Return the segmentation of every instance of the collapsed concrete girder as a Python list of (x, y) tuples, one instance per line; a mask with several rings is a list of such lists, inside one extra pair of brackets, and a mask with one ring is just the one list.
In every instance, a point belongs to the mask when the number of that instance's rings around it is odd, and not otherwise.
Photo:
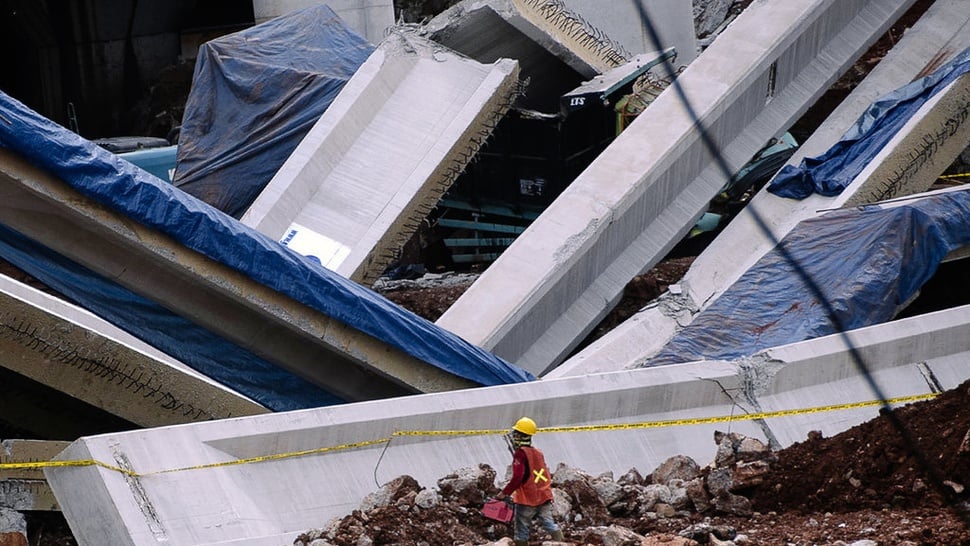
[[(0, 282), (0, 366), (10, 371), (139, 426), (149, 427), (270, 412), (258, 403), (228, 389), (90, 313), (61, 300), (4, 277)], [(31, 429), (41, 437), (63, 437), (47, 428)], [(60, 418), (70, 424), (78, 422), (66, 413)], [(45, 402), (49, 407), (54, 402), (49, 399)]]
[[(656, 264), (687, 232), (728, 179), (768, 141), (784, 132), (912, 2), (849, 1), (835, 2), (818, 1), (753, 3), (700, 55), (652, 105), (631, 124), (503, 254), (439, 320), (436, 324), (538, 375), (558, 366), (619, 300), (626, 282)], [(685, 112), (681, 94), (692, 108)], [(707, 134), (702, 137), (697, 121)]]
[(444, 11), (418, 30), (422, 35), (483, 63), (490, 63), (502, 58), (516, 59), (519, 63), (522, 78), (526, 83), (524, 94), (517, 102), (519, 106), (549, 112), (557, 111), (558, 97), (582, 82), (622, 64), (632, 55), (599, 30), (588, 24), (583, 18), (569, 10), (558, 0), (465, 0)]
[(78, 263), (167, 308), (275, 364), (320, 386), (347, 400), (363, 400), (429, 391), (460, 389), (473, 385), (470, 381), (451, 374), (338, 321), (250, 279), (242, 273), (187, 248), (156, 231), (136, 223), (86, 197), (58, 179), (34, 167), (10, 151), (0, 150), (0, 212), (4, 225)]
[[(19, 469), (0, 469), (0, 508), (21, 511), (48, 511), (59, 510), (57, 500), (47, 484), (41, 468), (21, 468)], [(51, 460), (70, 444), (66, 441), (16, 440), (3, 440), (0, 444), (0, 465), (9, 465), (28, 464)]]
[(457, 55), (443, 47), (415, 35), (396, 32), (387, 37), (351, 79), (240, 220), (245, 224), (280, 241), (298, 253), (318, 257), (324, 266), (363, 285), (371, 285), (386, 269), (471, 159), (509, 107), (517, 87), (517, 62), (505, 58), (487, 66)]

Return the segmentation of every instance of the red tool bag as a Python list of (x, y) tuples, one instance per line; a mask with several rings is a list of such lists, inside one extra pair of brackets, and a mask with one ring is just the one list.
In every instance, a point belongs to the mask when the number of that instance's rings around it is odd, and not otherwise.
[(512, 507), (506, 501), (495, 499), (489, 499), (484, 505), (481, 511), (483, 515), (487, 518), (504, 523), (508, 523), (512, 520), (514, 511)]

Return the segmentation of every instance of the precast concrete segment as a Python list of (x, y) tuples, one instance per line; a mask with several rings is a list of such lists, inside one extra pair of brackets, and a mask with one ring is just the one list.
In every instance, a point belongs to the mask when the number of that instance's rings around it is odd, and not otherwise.
[(205, 377), (90, 313), (7, 278), (0, 279), (0, 366), (138, 425), (149, 427), (270, 412), (265, 407)]
[(698, 53), (697, 40), (693, 16), (692, 3), (679, 0), (638, 0), (618, 2), (604, 2), (600, 0), (562, 0), (566, 8), (582, 16), (590, 25), (603, 30), (607, 35), (633, 54), (645, 53), (655, 49), (643, 20), (641, 9), (646, 16), (650, 18), (654, 28), (658, 33), (662, 48), (674, 47), (677, 53), (676, 66), (686, 66), (695, 59)]
[[(0, 468), (0, 508), (22, 511), (49, 511), (60, 510), (57, 502), (44, 477), (42, 469), (34, 468), (12, 469), (8, 470)], [(0, 465), (44, 462), (50, 460), (66, 448), (70, 442), (62, 441), (20, 440), (3, 440), (0, 444)]]
[[(623, 369), (636, 366), (659, 352), (676, 333), (718, 297), (801, 221), (858, 200), (854, 197), (864, 188), (903, 187), (899, 183), (883, 184), (878, 177), (860, 176), (838, 196), (828, 197), (814, 194), (802, 200), (785, 199), (762, 190), (696, 259), (679, 284), (679, 294), (667, 292), (613, 330), (567, 360), (547, 376), (558, 377)], [(821, 155), (839, 140), (873, 101), (933, 71), (970, 45), (970, 14), (963, 0), (936, 1), (873, 69), (850, 93), (788, 161), (795, 166), (806, 157)], [(896, 180), (918, 178), (923, 189), (930, 178), (909, 176), (918, 172), (929, 174), (943, 164), (962, 138), (950, 136), (951, 130), (964, 130), (965, 122), (959, 123), (959, 110), (949, 109), (928, 133), (929, 141), (922, 141), (918, 131), (900, 135), (896, 142), (905, 138), (915, 143), (911, 153), (898, 148), (895, 161), (871, 161), (870, 173), (890, 168), (886, 176)], [(933, 121), (939, 114), (913, 119), (913, 124)], [(948, 151), (941, 151), (937, 132)]]
[(581, 16), (569, 10), (561, 0), (463, 0), (438, 15), (417, 30), (421, 34), (482, 63), (490, 63), (501, 58), (517, 59), (526, 90), (517, 102), (517, 106), (549, 112), (556, 110), (558, 97), (581, 82), (625, 63), (632, 55), (605, 33), (591, 25)]
[(220, 335), (259, 356), (314, 383), (347, 400), (360, 400), (470, 387), (472, 383), (433, 366), (270, 289), (235, 270), (214, 261), (87, 198), (58, 179), (34, 167), (12, 152), (0, 149), (0, 216), (6, 226), (139, 294)]
[(440, 476), (483, 463), (499, 470), (507, 467), (510, 458), (501, 435), (523, 414), (534, 418), (541, 428), (535, 439), (553, 468), (562, 462), (592, 473), (638, 471), (646, 475), (672, 455), (687, 455), (702, 465), (715, 459), (714, 431), (731, 430), (784, 448), (816, 429), (831, 435), (876, 417), (881, 406), (869, 384), (870, 377), (888, 399), (920, 399), (957, 386), (970, 376), (964, 361), (970, 354), (970, 305), (851, 332), (851, 343), (868, 364), (869, 377), (861, 374), (842, 337), (832, 336), (768, 350), (736, 362), (709, 361), (417, 396), (81, 438), (58, 455), (57, 462), (92, 460), (131, 471), (127, 475), (103, 466), (49, 467), (44, 472), (81, 544), (231, 543), (286, 544), (299, 533), (358, 508), (362, 498), (393, 478), (407, 474), (431, 490)]
[[(899, 18), (912, 1), (887, 2), (870, 0), (839, 1), (818, 0), (799, 2), (756, 2), (749, 7), (629, 126), (483, 274), (436, 323), (442, 327), (540, 376), (557, 366), (615, 304), (630, 279), (654, 266), (689, 230), (730, 177), (767, 142), (788, 128), (885, 29)], [(682, 93), (720, 156), (713, 156), (692, 116), (684, 108)]]
[(373, 44), (377, 44), (384, 38), (386, 29), (395, 24), (394, 5), (393, 0), (328, 0), (324, 2), (317, 0), (253, 0), (254, 20), (257, 25), (268, 20), (294, 11), (319, 5), (325, 3), (349, 26)]
[(845, 207), (861, 205), (898, 197), (917, 194), (928, 189), (937, 179), (970, 144), (970, 73), (957, 79), (930, 99), (893, 138), (857, 177), (852, 183), (857, 189), (845, 201)]
[(245, 224), (280, 241), (298, 253), (317, 257), (323, 265), (345, 277), (369, 287), (382, 274), (473, 157), (511, 105), (517, 86), (517, 62), (505, 58), (487, 66), (456, 54), (442, 46), (411, 33), (392, 32), (351, 79), (240, 220)]
[(568, 9), (561, 0), (505, 0), (505, 7), (500, 0), (492, 0), (492, 4), (511, 24), (558, 57), (564, 60), (582, 74), (587, 65), (598, 73), (602, 73), (625, 62), (632, 55), (601, 30), (588, 23), (584, 18)]
[[(759, 359), (790, 364), (779, 368), (768, 385), (763, 384), (753, 388), (753, 396), (757, 398), (759, 411), (770, 412), (792, 407), (790, 403), (802, 401), (809, 392), (814, 405), (837, 404), (857, 399), (860, 393), (873, 394), (872, 385), (876, 385), (887, 398), (913, 396), (921, 393), (946, 391), (963, 383), (970, 375), (966, 362), (966, 341), (959, 338), (970, 334), (970, 306), (954, 308), (848, 332), (770, 349), (754, 357)], [(804, 440), (807, 431), (818, 430), (827, 436), (835, 435), (859, 423), (850, 413), (834, 412), (826, 416), (811, 413), (791, 416), (787, 427), (771, 427), (781, 447)], [(798, 385), (790, 389), (779, 389), (781, 385)], [(871, 375), (867, 377), (861, 373), (863, 369)]]

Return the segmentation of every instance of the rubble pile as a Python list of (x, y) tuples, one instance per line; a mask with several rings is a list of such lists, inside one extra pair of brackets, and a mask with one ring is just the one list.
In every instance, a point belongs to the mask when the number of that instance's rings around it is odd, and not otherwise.
[[(644, 477), (635, 467), (617, 478), (611, 472), (595, 476), (561, 462), (553, 473), (554, 513), (569, 540), (587, 544), (639, 544), (646, 538), (637, 532), (637, 522), (662, 520), (689, 521), (698, 513), (715, 513), (749, 517), (753, 512), (750, 500), (738, 493), (759, 483), (775, 458), (770, 448), (759, 440), (734, 433), (718, 433), (714, 434), (717, 445), (715, 460), (706, 467), (683, 455), (671, 457)], [(473, 467), (463, 468), (439, 479), (435, 490), (423, 488), (411, 476), (399, 476), (363, 499), (358, 510), (321, 528), (308, 531), (297, 538), (293, 546), (324, 546), (392, 544), (438, 545), (467, 544), (471, 545), (502, 544), (501, 539), (510, 535), (510, 526), (481, 516), (480, 509), (486, 500), (499, 492), (496, 482), (497, 472), (486, 463)], [(728, 540), (737, 537), (734, 528), (701, 524), (686, 525), (679, 533), (682, 544), (709, 543), (711, 539)]]
[[(553, 470), (554, 511), (568, 544), (616, 546), (823, 546), (970, 546), (970, 381), (932, 399), (881, 412), (877, 418), (829, 438), (814, 430), (804, 441), (774, 452), (757, 439), (734, 433), (716, 433), (713, 461), (703, 467), (687, 456), (673, 456), (644, 476), (635, 468), (617, 477), (609, 473), (595, 476), (562, 462)], [(364, 498), (358, 509), (319, 528), (303, 532), (293, 546), (511, 546), (511, 526), (487, 519), (479, 512), (485, 500), (499, 492), (510, 471), (500, 481), (494, 468), (481, 464), (440, 477), (435, 488), (424, 488), (409, 476), (400, 476)], [(556, 545), (535, 526), (531, 545)]]

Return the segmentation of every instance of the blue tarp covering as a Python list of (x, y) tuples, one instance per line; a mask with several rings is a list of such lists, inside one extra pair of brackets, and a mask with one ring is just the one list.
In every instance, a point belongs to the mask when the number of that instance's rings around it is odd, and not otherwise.
[[(702, 312), (644, 366), (651, 366), (708, 359), (732, 359), (753, 354), (764, 349), (890, 321), (900, 308), (934, 274), (944, 255), (970, 243), (970, 189), (928, 195), (894, 206), (870, 206), (836, 211), (801, 223), (775, 249), (760, 260), (706, 310)], [(829, 304), (832, 314), (820, 301), (818, 294)], [(810, 279), (818, 289), (814, 291), (805, 279)]]
[(168, 311), (156, 303), (140, 296), (6, 227), (0, 225), (0, 256), (58, 292), (69, 296), (74, 303), (93, 312), (214, 380), (276, 411), (283, 411), (340, 404), (344, 401), (295, 375), (281, 372), (277, 366), (201, 327)]
[[(495, 385), (533, 380), (531, 374), (409, 312), (373, 292), (318, 265), (117, 156), (37, 114), (0, 91), (0, 145), (21, 155), (29, 162), (53, 174), (85, 196), (184, 245), (338, 321), (436, 367), (481, 385)], [(7, 237), (0, 247), (3, 257), (59, 289), (67, 296), (161, 350), (177, 356), (187, 364), (275, 410), (322, 405), (329, 400), (318, 392), (293, 394), (291, 374), (279, 367), (269, 371), (259, 362), (235, 369), (217, 350), (218, 361), (209, 363), (213, 341), (204, 331), (185, 331), (191, 327), (159, 306), (150, 305), (116, 287), (105, 287), (109, 280), (99, 279), (73, 262), (45, 254), (43, 247), (24, 248), (15, 231), (0, 230)], [(210, 365), (224, 366), (221, 372), (206, 371)], [(90, 281), (74, 281), (70, 276), (79, 276)]]
[(769, 185), (766, 190), (782, 197), (804, 199), (814, 192), (826, 196), (839, 195), (869, 162), (918, 110), (933, 96), (957, 78), (970, 70), (970, 50), (969, 48), (929, 76), (917, 80), (888, 94), (874, 102), (839, 141), (823, 154), (819, 156), (806, 158), (796, 167), (791, 165), (784, 167)]
[(373, 46), (351, 29), (325, 4), (293, 12), (245, 30), (204, 43), (200, 48), (180, 134), (174, 185), (236, 218), (241, 217), (337, 95), (347, 81), (374, 50)]

